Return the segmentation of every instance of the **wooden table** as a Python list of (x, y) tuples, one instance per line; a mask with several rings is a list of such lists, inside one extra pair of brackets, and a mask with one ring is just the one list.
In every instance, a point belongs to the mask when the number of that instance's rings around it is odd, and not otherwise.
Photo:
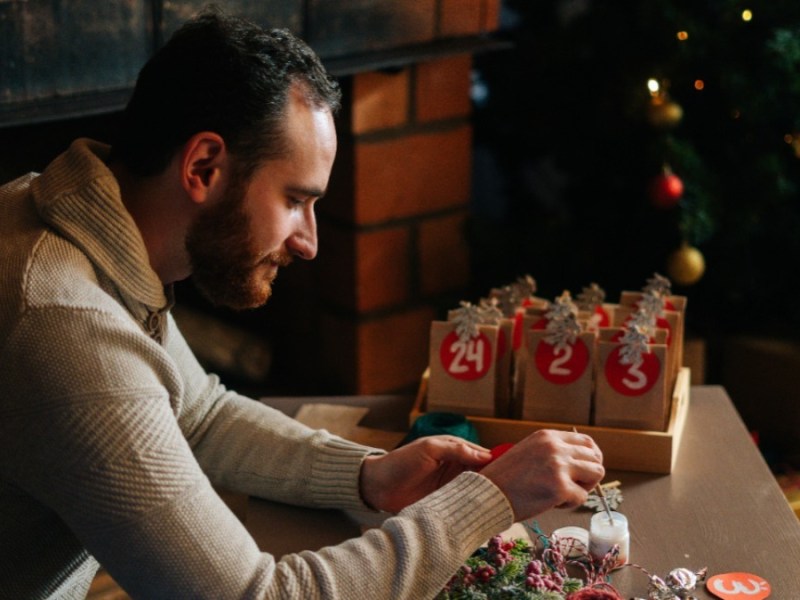
[[(669, 476), (609, 470), (605, 481), (620, 480), (624, 500), (619, 510), (628, 517), (631, 530), (630, 560), (662, 578), (673, 568), (684, 567), (696, 570), (707, 566), (709, 575), (742, 571), (763, 577), (772, 587), (771, 599), (800, 599), (800, 525), (722, 386), (696, 386), (691, 389), (689, 414), (674, 470)], [(363, 527), (375, 525), (374, 516), (336, 511), (315, 511), (250, 498), (246, 523), (261, 548), (278, 556), (304, 549), (316, 549), (359, 535)], [(301, 404), (315, 402), (340, 403), (368, 406), (372, 408), (362, 425), (397, 430), (407, 426), (407, 415), (414, 398), (403, 396), (358, 396), (325, 398), (269, 398), (264, 401), (292, 415)], [(545, 534), (568, 524), (589, 528), (590, 510), (580, 509), (572, 511), (554, 510), (539, 516), (536, 521)], [(625, 597), (646, 596), (648, 579), (641, 571), (629, 567), (614, 573), (612, 582)], [(704, 587), (696, 592), (697, 598), (714, 598)]]

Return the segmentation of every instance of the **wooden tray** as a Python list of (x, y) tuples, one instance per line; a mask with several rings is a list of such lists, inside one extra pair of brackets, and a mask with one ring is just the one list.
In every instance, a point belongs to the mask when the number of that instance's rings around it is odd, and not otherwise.
[[(574, 426), (579, 432), (591, 435), (604, 454), (604, 464), (607, 469), (611, 469), (666, 474), (671, 472), (675, 462), (689, 406), (690, 372), (689, 367), (682, 367), (677, 377), (673, 394), (669, 423), (666, 432), (579, 425)], [(478, 432), (481, 444), (489, 448), (504, 442), (517, 442), (533, 431), (540, 429), (572, 430), (572, 424), (467, 416)], [(409, 415), (410, 425), (425, 412), (427, 394), (428, 370), (423, 375), (417, 396)]]

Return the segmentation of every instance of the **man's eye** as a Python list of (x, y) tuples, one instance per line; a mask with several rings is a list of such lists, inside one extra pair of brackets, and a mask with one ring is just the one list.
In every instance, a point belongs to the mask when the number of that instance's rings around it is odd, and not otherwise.
[(302, 206), (305, 202), (306, 201), (302, 198), (294, 197), (289, 197), (289, 203), (294, 206)]

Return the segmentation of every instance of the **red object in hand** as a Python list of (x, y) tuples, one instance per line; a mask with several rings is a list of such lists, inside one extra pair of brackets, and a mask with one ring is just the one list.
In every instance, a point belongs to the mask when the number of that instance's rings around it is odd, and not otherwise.
[(514, 443), (502, 443), (490, 449), (491, 456), (491, 460), (481, 467), (481, 469), (494, 461), (505, 453), (513, 447)]
[(492, 461), (497, 459), (513, 447), (514, 443), (504, 443), (496, 446), (490, 450), (492, 457)]
[(661, 208), (671, 208), (675, 206), (682, 197), (684, 190), (684, 186), (682, 180), (676, 175), (668, 170), (666, 170), (654, 178), (651, 184), (650, 193), (651, 200), (656, 207)]

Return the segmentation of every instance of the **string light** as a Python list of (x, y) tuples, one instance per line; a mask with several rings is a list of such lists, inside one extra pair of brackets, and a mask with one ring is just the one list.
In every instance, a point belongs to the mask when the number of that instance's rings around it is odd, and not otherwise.
[(650, 99), (646, 106), (646, 116), (648, 121), (656, 128), (670, 128), (676, 126), (681, 120), (683, 113), (682, 107), (677, 103), (673, 101), (669, 98), (668, 90), (670, 82), (666, 79), (660, 81), (655, 78), (651, 78), (647, 80), (647, 85), (650, 95)]
[(752, 20), (753, 16), (752, 11), (748, 9), (744, 9), (742, 13), (741, 17), (743, 21), (748, 22)]
[(703, 90), (705, 86), (704, 80), (700, 79), (696, 79), (694, 83), (694, 88), (699, 91)]
[(689, 35), (687, 31), (679, 31), (677, 34), (677, 39), (681, 41), (684, 41), (688, 39)]

